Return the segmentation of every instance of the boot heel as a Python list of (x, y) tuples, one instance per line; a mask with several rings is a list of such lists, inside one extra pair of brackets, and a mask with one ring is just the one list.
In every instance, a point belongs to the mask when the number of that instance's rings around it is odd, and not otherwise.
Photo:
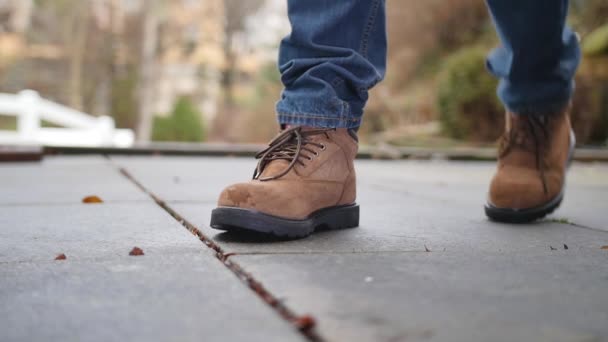
[(315, 218), (316, 223), (315, 225), (320, 227), (322, 226), (329, 230), (333, 230), (359, 227), (360, 211), (359, 206), (356, 204), (351, 205), (328, 208), (318, 212)]

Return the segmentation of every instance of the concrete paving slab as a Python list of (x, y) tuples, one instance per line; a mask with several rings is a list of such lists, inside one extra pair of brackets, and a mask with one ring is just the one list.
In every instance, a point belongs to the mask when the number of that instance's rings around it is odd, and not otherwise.
[[(553, 216), (558, 221), (547, 221), (525, 226), (500, 224), (491, 222), (485, 218), (482, 207), (483, 201), (477, 192), (468, 191), (466, 187), (457, 184), (439, 185), (428, 184), (424, 193), (413, 193), (410, 187), (401, 191), (400, 186), (407, 187), (403, 183), (391, 187), (374, 187), (368, 184), (359, 184), (359, 202), (362, 208), (361, 227), (351, 230), (319, 233), (302, 241), (292, 241), (261, 244), (259, 240), (243, 238), (237, 235), (221, 233), (208, 227), (211, 211), (216, 204), (171, 203), (173, 207), (185, 217), (202, 229), (204, 233), (216, 240), (230, 252), (254, 253), (348, 252), (397, 251), (420, 251), (427, 247), (433, 250), (454, 249), (472, 249), (492, 251), (523, 251), (531, 249), (548, 249), (565, 244), (578, 248), (596, 248), (599, 243), (608, 244), (608, 235), (602, 232), (582, 230), (561, 221), (561, 216)], [(597, 211), (592, 217), (602, 217), (601, 211)], [(455, 200), (444, 199), (451, 195)], [(581, 191), (587, 195), (591, 192)]]
[(201, 242), (155, 204), (151, 201), (138, 203), (116, 203), (34, 206), (0, 206), (0, 262), (46, 261), (54, 259), (57, 254), (64, 253), (71, 259), (92, 259), (99, 258), (106, 259), (126, 256), (135, 245), (145, 250), (145, 254), (160, 255), (184, 250), (197, 251), (205, 248)]
[(608, 341), (608, 298), (606, 285), (608, 281), (608, 251), (598, 249), (590, 250), (563, 250), (534, 253), (487, 253), (475, 250), (421, 253), (263, 255), (234, 256), (235, 260), (264, 281), (265, 286), (276, 294), (285, 298), (286, 303), (300, 311), (314, 313), (319, 323), (318, 327), (321, 334), (334, 341), (595, 341)]
[(105, 158), (98, 156), (92, 156), (80, 157), (45, 157), (41, 163), (0, 163), (0, 178), (1, 182), (0, 205), (40, 204), (63, 203), (80, 203), (83, 198), (87, 196), (96, 195), (106, 202), (121, 201), (145, 201), (150, 199), (122, 176)]
[(360, 227), (347, 230), (317, 233), (303, 240), (285, 241), (266, 241), (253, 237), (245, 237), (229, 233), (225, 233), (209, 228), (208, 223), (213, 205), (181, 204), (174, 204), (173, 208), (221, 245), (227, 252), (246, 253), (335, 253), (397, 251), (424, 251), (425, 247), (434, 250), (464, 250), (524, 252), (534, 250), (548, 250), (565, 244), (572, 248), (593, 249), (603, 245), (608, 245), (608, 233), (576, 227), (566, 223), (546, 221), (524, 226), (494, 223), (489, 221), (476, 210), (463, 207), (435, 204), (417, 199), (401, 198), (396, 197), (394, 202), (402, 205), (384, 205), (362, 201), (362, 214)]
[(526, 226), (516, 226), (492, 223), (486, 219), (483, 210), (488, 182), (496, 168), (493, 163), (429, 161), (358, 161), (358, 200), (362, 208), (361, 227), (353, 230), (320, 233), (305, 240), (261, 244), (259, 240), (221, 233), (208, 227), (211, 211), (214, 207), (217, 195), (225, 185), (247, 179), (246, 172), (254, 160), (243, 158), (221, 159), (217, 158), (161, 157), (152, 159), (137, 157), (131, 158), (117, 158), (116, 163), (124, 166), (145, 186), (165, 200), (177, 211), (230, 252), (254, 253), (413, 251), (424, 250), (425, 246), (432, 249), (473, 249), (497, 251), (520, 251), (567, 244), (583, 248), (596, 248), (598, 243), (608, 243), (602, 232), (572, 230), (577, 228), (566, 223), (575, 223), (601, 229), (605, 220), (601, 206), (608, 193), (608, 166), (603, 164), (575, 164), (569, 177), (569, 192), (563, 208), (550, 217), (549, 221)]
[(206, 251), (200, 249), (159, 255), (152, 253), (142, 256), (92, 260), (74, 260), (70, 257), (64, 261), (12, 263), (0, 263), (0, 340), (8, 342), (17, 341), (223, 341), (304, 341), (302, 337), (242, 284)]
[[(391, 161), (374, 161), (366, 163), (359, 162), (359, 180), (360, 188), (370, 187), (376, 189), (401, 193), (442, 202), (467, 204), (471, 207), (481, 207), (485, 201), (488, 184), (494, 172), (495, 167), (494, 163), (486, 162), (404, 161), (396, 161), (394, 166), (390, 166)], [(566, 197), (560, 208), (550, 218), (607, 231), (608, 223), (608, 215), (603, 214), (608, 193), (608, 163), (574, 163), (568, 174)]]
[[(27, 205), (0, 206), (0, 341), (151, 341), (242, 341), (301, 341), (303, 337), (274, 312), (217, 260), (212, 252), (156, 204), (148, 201), (131, 203)], [(144, 256), (128, 256), (134, 245), (144, 250)], [(59, 253), (65, 253), (67, 260), (53, 261)]]
[(593, 186), (570, 186), (563, 204), (561, 208), (552, 215), (552, 217), (571, 224), (608, 232), (608, 212), (606, 211), (608, 207), (608, 188), (601, 186)]
[(193, 202), (204, 202), (215, 203), (220, 192), (226, 184), (242, 181), (251, 178), (255, 165), (255, 160), (251, 158), (209, 157), (173, 157), (163, 156), (149, 157), (135, 156), (131, 157), (119, 156), (111, 156), (113, 161), (127, 170), (139, 181), (161, 198), (166, 201)]
[[(159, 195), (168, 200), (186, 200), (185, 196), (191, 196), (192, 201), (216, 200), (217, 194), (225, 184), (211, 184), (216, 182), (223, 183), (244, 181), (250, 179), (257, 161), (251, 158), (211, 157), (156, 156), (110, 156), (113, 161), (123, 166), (143, 181), (159, 189)], [(481, 185), (486, 188), (495, 168), (495, 162), (462, 162), (439, 160), (422, 161), (416, 160), (357, 160), (356, 165), (360, 184), (373, 184), (378, 180), (382, 184), (392, 180), (409, 184), (429, 184), (444, 185), (448, 184)], [(578, 186), (608, 187), (608, 163), (574, 163), (568, 174), (568, 184)], [(196, 184), (201, 184), (214, 191), (210, 197), (204, 196), (207, 192)]]
[[(516, 226), (491, 223), (483, 215), (482, 207), (493, 163), (459, 163), (439, 161), (359, 161), (359, 202), (362, 206), (361, 228), (321, 233), (304, 240), (277, 242), (254, 240), (210, 230), (207, 225), (219, 191), (228, 184), (248, 179), (255, 163), (252, 159), (183, 157), (117, 157), (113, 160), (127, 169), (140, 182), (221, 245), (235, 260), (298, 313), (312, 313), (318, 320), (322, 334), (331, 340), (382, 341), (448, 340), (453, 341), (608, 341), (607, 251), (599, 247), (608, 244), (603, 203), (608, 193), (608, 166), (604, 164), (576, 164), (570, 173), (568, 198), (554, 218), (534, 225)], [(0, 178), (12, 182), (0, 196), (0, 318), (0, 340), (248, 340), (281, 341), (302, 340), (300, 336), (223, 267), (203, 245), (102, 158), (62, 157), (45, 160), (41, 165), (1, 164)], [(105, 197), (106, 203), (93, 205), (79, 204), (84, 192)], [(144, 248), (145, 256), (133, 257), (126, 255), (133, 246)], [(61, 252), (69, 257), (64, 261), (51, 260)]]

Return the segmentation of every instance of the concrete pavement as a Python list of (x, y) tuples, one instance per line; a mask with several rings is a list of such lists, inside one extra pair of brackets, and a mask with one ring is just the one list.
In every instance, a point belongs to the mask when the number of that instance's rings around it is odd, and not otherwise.
[[(227, 184), (250, 178), (255, 161), (243, 158), (176, 157), (46, 157), (41, 163), (0, 165), (0, 341), (51, 340), (193, 340), (216, 341), (268, 340), (284, 341), (314, 339), (336, 341), (608, 341), (608, 248), (608, 192), (608, 164), (574, 164), (569, 176), (567, 196), (562, 208), (549, 218), (533, 225), (517, 226), (492, 223), (484, 217), (482, 207), (494, 164), (481, 162), (411, 161), (358, 161), (359, 201), (363, 210), (360, 228), (320, 233), (299, 241), (267, 241), (220, 232), (208, 228), (209, 216), (220, 190)], [(317, 324), (304, 335), (297, 328), (309, 314)], [(81, 198), (95, 194), (105, 201), (100, 204), (81, 204)], [(145, 255), (136, 257), (127, 254), (134, 245), (143, 248)], [(216, 250), (208, 247), (183, 226), (188, 226)], [(66, 253), (67, 261), (52, 260), (58, 253)], [(259, 283), (280, 306), (257, 289)], [(159, 207), (148, 193), (164, 204)], [(131, 179), (120, 173), (123, 168)]]

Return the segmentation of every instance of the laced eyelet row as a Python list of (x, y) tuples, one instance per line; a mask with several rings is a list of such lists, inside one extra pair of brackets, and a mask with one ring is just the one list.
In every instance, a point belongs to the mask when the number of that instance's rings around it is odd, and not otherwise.
[[(308, 157), (308, 160), (311, 161), (316, 157), (317, 157), (321, 154), (317, 151), (316, 151), (313, 153), (314, 157)], [(326, 145), (321, 143), (320, 151), (325, 151), (326, 149)]]
[[(328, 148), (325, 144), (316, 142), (309, 140), (309, 136), (324, 134), (329, 138), (327, 132), (336, 130), (332, 128), (326, 129), (319, 129), (303, 131), (301, 127), (295, 127), (284, 131), (270, 143), (268, 148), (258, 153), (255, 157), (260, 160), (252, 178), (262, 181), (277, 179), (287, 174), (296, 164), (305, 165), (302, 160), (306, 160), (311, 161), (320, 155), (320, 151), (324, 151)], [(268, 177), (260, 177), (266, 165), (270, 162), (279, 159), (289, 161), (289, 165), (283, 171), (276, 175)], [(312, 149), (314, 145), (319, 151)]]

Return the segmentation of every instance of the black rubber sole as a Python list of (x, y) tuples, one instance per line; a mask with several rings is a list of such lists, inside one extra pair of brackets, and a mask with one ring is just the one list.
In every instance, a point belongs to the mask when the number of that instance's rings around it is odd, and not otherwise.
[(215, 229), (227, 231), (242, 232), (250, 232), (270, 235), (280, 238), (302, 238), (308, 236), (318, 230), (332, 230), (358, 227), (359, 223), (359, 207), (356, 203), (352, 205), (340, 206), (325, 208), (315, 212), (305, 219), (301, 220), (293, 220), (270, 215), (264, 213), (249, 209), (230, 207), (218, 207), (212, 211), (210, 226)]
[(555, 211), (560, 205), (563, 199), (563, 191), (560, 195), (544, 205), (537, 207), (525, 209), (518, 209), (502, 208), (496, 207), (489, 203), (485, 205), (485, 212), (490, 220), (507, 223), (529, 223), (543, 218), (547, 215)]

